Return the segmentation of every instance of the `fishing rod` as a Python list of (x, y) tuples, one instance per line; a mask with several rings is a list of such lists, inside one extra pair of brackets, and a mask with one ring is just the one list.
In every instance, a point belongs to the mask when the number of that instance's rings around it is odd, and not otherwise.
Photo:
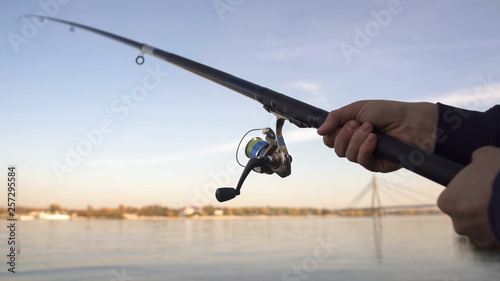
[[(143, 55), (147, 54), (168, 62), (237, 92), (262, 104), (264, 109), (276, 116), (276, 133), (270, 128), (261, 129), (266, 139), (256, 137), (249, 141), (245, 149), (245, 153), (249, 160), (243, 171), (236, 188), (224, 187), (217, 189), (216, 196), (218, 201), (223, 202), (231, 199), (240, 194), (240, 190), (247, 176), (252, 170), (258, 173), (275, 174), (285, 177), (291, 174), (291, 165), (292, 159), (288, 152), (284, 141), (282, 129), (286, 120), (301, 128), (319, 128), (327, 118), (329, 112), (285, 95), (211, 67), (172, 53), (105, 31), (81, 24), (50, 17), (37, 15), (27, 15), (27, 17), (36, 18), (41, 21), (47, 20), (69, 25), (72, 32), (77, 27), (117, 41), (139, 50), (141, 52), (136, 59), (137, 65), (142, 65), (145, 60)], [(375, 150), (376, 156), (386, 159), (437, 183), (446, 186), (463, 167), (462, 165), (440, 156), (413, 146), (380, 132), (375, 132), (378, 141)]]

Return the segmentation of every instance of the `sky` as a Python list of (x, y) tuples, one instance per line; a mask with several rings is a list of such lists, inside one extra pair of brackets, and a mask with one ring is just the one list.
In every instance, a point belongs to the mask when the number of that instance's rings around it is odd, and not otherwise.
[[(41, 207), (56, 203), (68, 208), (78, 208), (126, 205), (137, 206), (156, 204), (177, 208), (185, 205), (244, 206), (274, 206), (338, 208), (350, 207), (350, 202), (372, 182), (374, 174), (343, 158), (339, 158), (324, 145), (314, 129), (300, 129), (289, 123), (284, 126), (284, 137), (293, 160), (292, 175), (284, 179), (276, 175), (250, 174), (236, 199), (223, 204), (216, 202), (213, 192), (219, 186), (235, 186), (243, 169), (236, 166), (235, 155), (239, 140), (251, 128), (275, 127), (275, 118), (254, 101), (175, 66), (146, 55), (144, 65), (136, 65), (137, 50), (78, 28), (72, 33), (66, 25), (23, 18), (26, 14), (46, 15), (95, 27), (195, 60), (329, 111), (358, 100), (371, 99), (440, 102), (482, 112), (500, 101), (500, 1), (262, 1), (258, 0), (138, 1), (72, 1), (65, 0), (3, 1), (0, 13), (1, 54), (0, 83), (1, 88), (0, 139), (0, 183), (7, 183), (7, 166), (17, 165), (19, 186), (16, 194), (19, 205)], [(377, 174), (377, 181), (382, 191), (382, 204), (390, 205), (434, 203), (443, 187), (405, 170), (387, 174)], [(2, 188), (0, 206), (6, 206), (7, 191)], [(368, 195), (358, 206), (370, 205)], [(240, 159), (246, 161), (244, 153), (239, 151)], [(248, 137), (262, 136), (258, 131)]]

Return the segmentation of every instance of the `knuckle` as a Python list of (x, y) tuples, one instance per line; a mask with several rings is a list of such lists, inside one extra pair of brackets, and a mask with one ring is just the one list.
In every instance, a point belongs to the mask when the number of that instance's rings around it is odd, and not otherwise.
[(493, 146), (483, 146), (473, 151), (472, 155), (472, 159), (475, 159), (483, 157), (489, 155), (498, 151), (498, 148), (497, 148)]
[(437, 200), (437, 205), (440, 210), (446, 214), (449, 214), (450, 212), (448, 205), (449, 205), (448, 202), (446, 192), (446, 190), (440, 194), (440, 195)]
[(487, 147), (483, 147), (479, 148), (473, 151), (472, 155), (472, 159), (474, 160), (481, 157), (485, 152), (486, 148)]

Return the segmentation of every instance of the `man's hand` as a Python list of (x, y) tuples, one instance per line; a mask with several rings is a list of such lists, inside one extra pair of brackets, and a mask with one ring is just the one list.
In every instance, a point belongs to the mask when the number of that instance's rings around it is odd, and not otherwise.
[(374, 128), (381, 132), (428, 151), (433, 151), (435, 140), (438, 115), (438, 109), (436, 104), (426, 103), (408, 103), (392, 101), (376, 100), (372, 101), (359, 101), (330, 112), (325, 122), (317, 131), (323, 138), (324, 144), (333, 149), (339, 157), (345, 157), (350, 161), (358, 163), (369, 170), (377, 172), (388, 172), (398, 169), (398, 165), (383, 159), (375, 158), (373, 154), (376, 146), (376, 136), (373, 132)]
[(500, 241), (497, 241), (491, 229), (488, 217), (488, 208), (492, 192), (493, 182), (500, 170), (500, 148), (488, 146), (477, 149), (472, 156), (472, 162), (459, 172), (449, 184), (447, 188), (442, 193), (438, 199), (438, 207), (452, 218), (455, 231), (459, 234), (466, 235), (480, 247), (496, 248), (500, 248)]

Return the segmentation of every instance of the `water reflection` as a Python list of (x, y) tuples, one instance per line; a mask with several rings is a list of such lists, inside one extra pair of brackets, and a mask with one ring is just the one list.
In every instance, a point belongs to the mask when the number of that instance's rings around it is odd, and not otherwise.
[[(112, 268), (120, 272), (123, 267), (138, 280), (173, 280), (180, 281), (203, 280), (281, 280), (283, 273), (294, 268), (299, 268), (309, 276), (308, 280), (319, 280), (372, 281), (381, 280), (433, 281), (458, 280), (500, 280), (500, 252), (479, 249), (466, 238), (455, 235), (449, 217), (438, 216), (394, 216), (274, 219), (137, 221), (117, 220), (67, 221), (58, 223), (39, 221), (23, 222), (19, 235), (23, 242), (22, 261), (22, 271), (17, 280), (110, 280)], [(312, 263), (319, 240), (326, 241), (332, 246), (326, 259)], [(93, 279), (78, 278), (91, 272)], [(4, 279), (5, 273), (0, 272), (0, 280)], [(327, 252), (321, 250), (321, 257)], [(314, 271), (307, 272), (313, 266)]]
[(379, 263), (383, 263), (384, 259), (383, 258), (383, 239), (382, 234), (383, 236), (382, 216), (379, 215), (379, 213), (375, 213), (372, 217), (373, 231), (375, 247), (377, 260)]

